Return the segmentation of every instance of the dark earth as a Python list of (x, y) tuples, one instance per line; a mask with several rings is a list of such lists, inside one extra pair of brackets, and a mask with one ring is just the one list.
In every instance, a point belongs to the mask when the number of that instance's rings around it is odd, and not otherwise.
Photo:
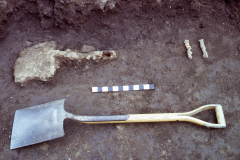
[[(240, 85), (240, 2), (236, 0), (193, 0), (151, 0), (133, 1), (127, 0), (109, 1), (102, 7), (101, 0), (92, 1), (62, 0), (0, 0), (0, 156), (0, 160), (27, 159), (59, 159), (64, 160), (87, 159), (127, 159), (131, 160), (150, 159), (172, 159), (176, 160), (205, 159), (211, 160), (222, 159), (240, 159), (240, 106)], [(222, 104), (227, 125), (226, 129), (213, 129), (186, 122), (137, 123), (133, 124), (83, 124), (70, 120), (65, 120), (64, 125), (65, 137), (17, 149), (10, 150), (11, 134), (15, 111), (21, 109), (61, 99), (66, 99), (65, 110), (78, 115), (111, 115), (151, 113), (173, 113), (189, 111), (207, 104)], [(51, 40), (57, 41), (59, 50), (71, 49), (79, 50), (83, 44), (92, 46), (99, 50), (116, 50), (118, 58), (114, 60), (101, 62), (85, 61), (80, 64), (69, 62), (64, 62), (53, 78), (46, 82), (35, 80), (22, 84), (14, 83), (13, 68), (20, 51), (27, 47)], [(91, 93), (91, 86), (102, 86), (146, 84), (152, 82), (155, 86), (155, 90), (103, 93)], [(217, 123), (215, 113), (212, 109), (198, 114), (197, 118), (213, 123)], [(184, 43), (185, 38), (189, 40), (192, 47), (193, 59), (189, 61)], [(209, 58), (204, 60), (198, 39), (204, 39)]]

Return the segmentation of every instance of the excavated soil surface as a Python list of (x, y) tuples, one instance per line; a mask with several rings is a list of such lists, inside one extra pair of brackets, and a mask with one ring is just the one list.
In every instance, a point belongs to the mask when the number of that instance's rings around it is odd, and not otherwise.
[[(77, 9), (77, 4), (71, 1), (48, 1), (48, 8), (44, 8), (43, 1), (20, 1), (16, 3), (12, 0), (10, 9), (1, 11), (0, 40), (0, 159), (4, 160), (15, 159), (59, 159), (63, 160), (88, 159), (187, 159), (240, 159), (240, 119), (240, 100), (239, 96), (240, 90), (239, 84), (240, 80), (240, 43), (238, 1), (162, 1), (118, 1), (113, 9), (102, 10), (93, 7), (87, 10)], [(10, 150), (10, 144), (14, 115), (16, 110), (62, 99), (65, 99), (65, 110), (78, 115), (103, 115), (183, 112), (192, 110), (206, 104), (221, 104), (223, 107), (227, 125), (226, 129), (213, 129), (186, 122), (139, 123), (131, 124), (83, 124), (70, 120), (65, 120), (64, 125), (65, 137), (21, 148)], [(63, 63), (53, 78), (47, 82), (37, 81), (32, 81), (22, 84), (14, 83), (13, 68), (20, 51), (26, 47), (51, 40), (56, 41), (60, 50), (70, 49), (79, 50), (83, 44), (93, 46), (98, 50), (115, 50), (118, 56), (116, 60), (107, 61), (96, 63), (92, 61), (85, 61), (79, 65), (71, 62)], [(91, 87), (97, 86), (128, 85), (153, 83), (156, 89), (147, 91), (136, 91), (109, 93), (91, 93)], [(213, 109), (199, 114), (195, 117), (216, 124), (216, 118)], [(204, 60), (198, 40), (203, 38), (210, 58)], [(189, 61), (184, 43), (185, 38), (189, 40), (192, 47), (193, 59)], [(2, 5), (6, 1), (0, 1)], [(63, 2), (62, 7), (58, 6)]]

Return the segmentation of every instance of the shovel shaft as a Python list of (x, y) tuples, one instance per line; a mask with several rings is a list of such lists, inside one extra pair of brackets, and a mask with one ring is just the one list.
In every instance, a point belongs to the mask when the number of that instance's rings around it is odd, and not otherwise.
[(160, 122), (177, 121), (184, 121), (194, 123), (202, 126), (214, 128), (225, 128), (226, 126), (226, 124), (217, 124), (209, 123), (193, 117), (187, 116), (180, 116), (168, 115), (168, 113), (164, 114), (160, 114), (148, 115), (141, 114), (137, 115), (138, 114), (133, 115), (129, 115), (129, 117), (127, 120), (123, 121), (111, 121), (87, 122), (81, 122), (83, 123), (94, 124), (98, 124), (115, 123), (130, 123), (147, 122)]
[[(146, 114), (138, 114), (120, 115), (100, 116), (80, 116), (74, 115), (70, 113), (67, 113), (67, 118), (68, 118), (79, 121), (82, 123), (94, 124), (115, 123), (127, 123), (148, 122), (156, 122), (177, 121), (183, 121), (190, 122), (203, 126), (215, 128), (225, 128), (226, 124), (223, 112), (222, 107), (221, 105), (213, 104), (211, 105), (207, 105), (200, 107), (199, 108), (189, 112), (179, 113), (166, 113)], [(190, 117), (202, 111), (210, 109), (214, 109), (215, 107), (216, 117), (217, 115), (218, 124), (209, 123), (193, 117)]]
[(66, 118), (67, 116), (67, 118), (82, 122), (82, 123), (87, 122), (97, 122), (112, 121), (114, 122), (119, 121), (124, 121), (128, 119), (129, 117), (129, 115), (116, 115), (100, 116), (80, 116), (69, 113), (68, 112)]

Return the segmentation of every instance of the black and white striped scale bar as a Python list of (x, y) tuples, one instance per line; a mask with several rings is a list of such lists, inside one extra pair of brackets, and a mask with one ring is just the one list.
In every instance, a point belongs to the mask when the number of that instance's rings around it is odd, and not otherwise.
[(144, 84), (140, 85), (133, 85), (117, 86), (112, 86), (96, 87), (92, 87), (92, 92), (105, 92), (120, 91), (126, 91), (141, 90), (147, 90), (154, 89), (154, 84)]

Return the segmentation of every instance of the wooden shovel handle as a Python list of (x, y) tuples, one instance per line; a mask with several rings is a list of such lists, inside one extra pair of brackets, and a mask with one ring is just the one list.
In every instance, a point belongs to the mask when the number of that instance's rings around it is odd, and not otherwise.
[[(79, 121), (83, 123), (93, 124), (114, 123), (126, 123), (147, 122), (156, 122), (177, 121), (183, 121), (190, 122), (207, 127), (216, 128), (225, 128), (226, 124), (223, 112), (222, 106), (218, 104), (210, 104), (198, 108), (194, 110), (189, 112), (177, 113), (164, 113), (144, 114), (135, 114), (123, 115), (119, 115), (113, 116), (115, 115), (107, 116), (83, 116), (69, 115), (68, 118), (74, 119)], [(215, 109), (216, 114), (217, 118), (218, 124), (209, 123), (190, 116), (192, 116), (207, 109)]]

